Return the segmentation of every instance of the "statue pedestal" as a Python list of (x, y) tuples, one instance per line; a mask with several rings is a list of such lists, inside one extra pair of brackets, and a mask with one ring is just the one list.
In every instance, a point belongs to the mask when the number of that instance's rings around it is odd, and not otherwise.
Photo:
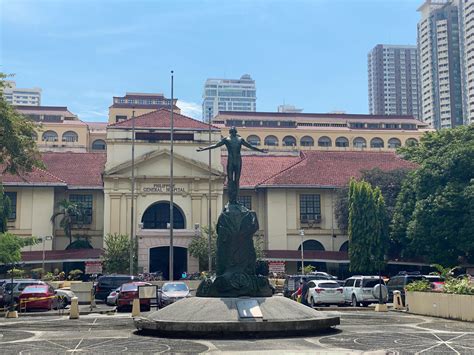
[(243, 296), (254, 297), (268, 297), (272, 296), (272, 291), (268, 279), (262, 276), (256, 275), (255, 269), (256, 263), (256, 257), (253, 239), (253, 235), (259, 228), (258, 221), (256, 213), (237, 203), (228, 203), (219, 217), (217, 225), (217, 245), (216, 278), (203, 280), (198, 289), (196, 295), (199, 297), (239, 297)]

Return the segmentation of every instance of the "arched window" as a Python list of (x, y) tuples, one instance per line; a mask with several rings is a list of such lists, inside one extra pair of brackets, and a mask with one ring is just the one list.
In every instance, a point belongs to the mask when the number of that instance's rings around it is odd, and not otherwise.
[(56, 132), (51, 130), (47, 130), (49, 131), (45, 131), (42, 135), (42, 141), (53, 142), (58, 141), (58, 136)]
[(353, 140), (353, 146), (357, 148), (366, 148), (367, 146), (366, 140), (365, 139), (361, 137), (358, 137)]
[(405, 143), (406, 146), (413, 146), (418, 145), (418, 140), (414, 138), (408, 138)]
[(247, 142), (254, 146), (260, 146), (260, 144), (261, 142), (259, 137), (255, 135), (251, 135), (247, 137)]
[(76, 132), (72, 131), (66, 131), (62, 136), (62, 141), (65, 142), (77, 142), (78, 140), (78, 136)]
[(321, 147), (330, 147), (332, 146), (332, 142), (330, 138), (326, 136), (325, 136), (318, 138), (318, 146)]
[(373, 148), (383, 148), (384, 146), (384, 141), (380, 138), (373, 138), (370, 142), (370, 147)]
[(349, 248), (349, 242), (347, 241), (343, 243), (339, 249), (339, 251), (344, 252), (348, 252)]
[[(314, 240), (310, 239), (312, 240), (307, 240), (303, 242), (303, 247), (304, 251), (310, 250), (317, 251), (325, 251), (325, 249), (323, 245), (318, 241)], [(301, 244), (298, 249), (299, 250), (301, 250)]]
[(264, 144), (268, 146), (278, 146), (279, 143), (278, 138), (272, 135), (268, 136), (267, 136), (264, 141)]
[(301, 146), (309, 147), (310, 146), (314, 146), (314, 141), (312, 137), (308, 136), (305, 136), (301, 138), (300, 143)]
[[(170, 206), (169, 202), (159, 202), (154, 204), (147, 208), (142, 217), (143, 229), (167, 229), (170, 222)], [(176, 229), (185, 229), (185, 218), (183, 213), (180, 208), (174, 205), (173, 212), (173, 227)]]
[(390, 138), (388, 141), (388, 147), (391, 148), (399, 148), (401, 145), (401, 141), (397, 138)]
[(285, 136), (283, 139), (283, 145), (286, 146), (296, 146), (296, 141), (295, 137), (291, 136)]
[(348, 147), (349, 145), (349, 140), (345, 137), (338, 137), (335, 142), (337, 148), (338, 147)]
[(93, 142), (92, 147), (93, 150), (105, 150), (106, 148), (106, 144), (104, 140), (98, 139)]

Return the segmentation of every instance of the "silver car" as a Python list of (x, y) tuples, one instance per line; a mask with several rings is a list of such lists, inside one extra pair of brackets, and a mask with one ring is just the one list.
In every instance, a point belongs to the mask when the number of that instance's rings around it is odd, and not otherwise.
[(114, 290), (108, 295), (106, 300), (106, 304), (111, 306), (115, 306), (117, 305), (117, 301), (120, 291), (120, 287), (118, 287), (118, 288)]
[(158, 291), (158, 298), (159, 306), (162, 307), (166, 306), (179, 300), (184, 298), (191, 297), (190, 291), (186, 283), (182, 282), (168, 282), (163, 284), (162, 288)]

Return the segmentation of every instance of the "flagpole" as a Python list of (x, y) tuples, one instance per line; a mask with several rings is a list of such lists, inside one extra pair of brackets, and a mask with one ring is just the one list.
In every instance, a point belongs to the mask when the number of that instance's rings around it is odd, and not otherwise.
[(173, 239), (174, 217), (173, 213), (174, 203), (174, 184), (173, 169), (174, 147), (174, 116), (173, 118), (174, 110), (173, 112), (174, 104), (173, 100), (174, 78), (173, 71), (171, 71), (171, 105), (170, 142), (171, 140), (170, 149), (170, 211), (170, 236), (169, 259), (169, 280), (173, 282), (174, 276), (173, 274), (174, 270), (174, 248)]
[[(208, 189), (209, 187), (208, 196), (208, 266), (209, 274), (210, 274), (212, 270), (211, 239), (212, 228), (211, 207), (211, 176), (212, 178), (211, 171), (211, 150), (210, 148), (208, 152), (209, 166), (209, 184)], [(209, 106), (209, 120), (208, 124), (209, 128), (209, 146), (212, 144), (211, 139), (211, 109)]]

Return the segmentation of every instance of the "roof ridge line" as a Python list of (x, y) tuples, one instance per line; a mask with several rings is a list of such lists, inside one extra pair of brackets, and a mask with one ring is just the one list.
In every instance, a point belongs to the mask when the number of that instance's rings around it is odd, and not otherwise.
[(260, 185), (284, 172), (302, 162), (306, 160), (308, 158), (305, 156), (302, 157), (300, 153), (300, 160), (290, 165), (284, 169), (263, 180), (255, 185), (255, 187), (258, 187)]

